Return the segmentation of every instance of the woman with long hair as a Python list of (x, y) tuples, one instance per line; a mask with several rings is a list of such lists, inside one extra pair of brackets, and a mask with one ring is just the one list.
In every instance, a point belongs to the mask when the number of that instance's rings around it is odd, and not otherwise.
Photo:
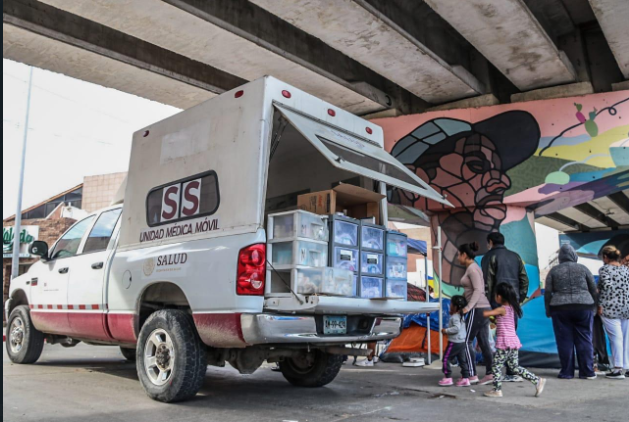
[[(463, 312), (466, 316), (466, 342), (468, 346), (468, 358), (470, 375), (469, 380), (471, 384), (479, 383), (483, 385), (492, 383), (494, 379), (492, 372), (493, 355), (489, 339), (489, 319), (482, 315), (484, 311), (491, 310), (491, 306), (486, 296), (484, 280), (482, 270), (475, 260), (479, 247), (478, 242), (461, 245), (458, 250), (458, 263), (467, 269), (461, 279), (461, 284), (464, 290), (464, 295), (468, 303)], [(486, 367), (486, 376), (480, 381), (476, 370), (475, 353), (473, 343), (476, 338), (483, 354), (484, 363)]]

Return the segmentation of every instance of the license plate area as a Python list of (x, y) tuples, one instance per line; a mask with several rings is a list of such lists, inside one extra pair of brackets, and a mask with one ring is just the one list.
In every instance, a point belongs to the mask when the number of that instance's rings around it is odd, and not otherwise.
[(323, 335), (346, 335), (348, 330), (347, 316), (329, 316), (325, 315), (327, 316), (323, 316)]

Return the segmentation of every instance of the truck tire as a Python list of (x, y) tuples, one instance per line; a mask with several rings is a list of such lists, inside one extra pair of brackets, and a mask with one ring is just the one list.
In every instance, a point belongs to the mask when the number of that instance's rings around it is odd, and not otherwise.
[(168, 403), (183, 401), (194, 397), (202, 387), (207, 369), (207, 349), (200, 339), (191, 316), (185, 312), (178, 310), (161, 310), (151, 315), (141, 329), (137, 346), (138, 350), (136, 366), (140, 382), (148, 396), (157, 401)]
[(343, 357), (339, 355), (334, 355), (317, 350), (309, 354), (305, 353), (298, 358), (289, 358), (280, 363), (280, 369), (286, 380), (294, 386), (310, 388), (317, 388), (322, 387), (332, 382), (337, 376), (343, 364)]
[(120, 348), (121, 353), (126, 360), (130, 362), (135, 362), (136, 360), (136, 349), (133, 349), (121, 347)]
[(44, 334), (39, 331), (33, 326), (28, 306), (22, 305), (17, 307), (11, 312), (7, 326), (6, 350), (11, 361), (17, 364), (31, 364), (36, 362), (40, 357), (42, 353), (45, 339)]

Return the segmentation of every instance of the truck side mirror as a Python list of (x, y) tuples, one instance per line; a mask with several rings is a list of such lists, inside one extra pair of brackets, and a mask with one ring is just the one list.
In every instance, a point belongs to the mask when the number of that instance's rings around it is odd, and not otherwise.
[(29, 253), (32, 255), (38, 256), (44, 261), (48, 260), (49, 256), (49, 247), (47, 243), (43, 241), (34, 241), (31, 245), (29, 249)]

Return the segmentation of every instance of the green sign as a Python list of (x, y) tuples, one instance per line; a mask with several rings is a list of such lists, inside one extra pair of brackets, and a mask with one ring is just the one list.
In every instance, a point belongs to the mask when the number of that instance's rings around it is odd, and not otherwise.
[[(24, 226), (19, 234), (20, 246), (20, 258), (26, 258), (30, 257), (28, 250), (29, 246), (38, 238), (39, 230), (39, 226)], [(13, 251), (13, 243), (15, 238), (14, 227), (5, 227), (3, 230), (3, 258), (11, 258)]]

